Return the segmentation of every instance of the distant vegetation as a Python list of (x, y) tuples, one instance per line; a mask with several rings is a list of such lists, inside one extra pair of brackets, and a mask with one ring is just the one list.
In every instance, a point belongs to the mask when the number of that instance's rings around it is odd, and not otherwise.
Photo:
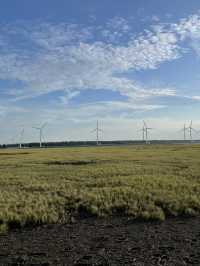
[(118, 147), (90, 147), (59, 149), (6, 149), (0, 151), (0, 226), (2, 231), (16, 226), (35, 225), (45, 223), (64, 223), (77, 217), (86, 216), (128, 215), (136, 219), (155, 219), (164, 220), (166, 216), (189, 215), (198, 215), (200, 211), (200, 145), (130, 145)]
[[(59, 147), (72, 147), (91, 146), (96, 146), (96, 141), (60, 141), (58, 142), (45, 142), (43, 143), (43, 147), (54, 147), (52, 148)], [(113, 140), (111, 141), (100, 141), (100, 145), (108, 146), (115, 145), (141, 145), (145, 144), (145, 141), (141, 140)], [(150, 143), (153, 144), (189, 144), (192, 142), (189, 140), (151, 140)], [(39, 143), (37, 142), (29, 142), (31, 143), (26, 143), (22, 144), (22, 147), (27, 148), (35, 148), (39, 147)], [(0, 148), (15, 148), (19, 147), (19, 144), (15, 143), (16, 144), (4, 144), (0, 145)], [(200, 140), (193, 140), (192, 143), (195, 144), (200, 144)]]

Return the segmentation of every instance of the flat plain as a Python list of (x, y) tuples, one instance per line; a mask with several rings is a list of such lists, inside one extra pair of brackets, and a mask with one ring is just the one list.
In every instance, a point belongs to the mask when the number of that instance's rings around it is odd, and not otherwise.
[(60, 265), (65, 266), (96, 265), (132, 265), (136, 266), (153, 265), (177, 266), (190, 265), (200, 265), (200, 155), (200, 145), (134, 145), (132, 146), (101, 146), (97, 147), (26, 149), (5, 149), (0, 151), (0, 220), (1, 224), (0, 245), (0, 265), (6, 266), (17, 265), (34, 265), (41, 266)]
[(31, 225), (55, 223), (65, 223), (77, 217), (83, 216), (88, 217), (94, 216), (101, 217), (121, 215), (144, 220), (154, 219), (163, 220), (168, 216), (194, 216), (200, 214), (200, 145), (150, 145), (136, 146), (95, 147), (34, 149), (23, 149), (19, 150), (7, 149), (0, 151), (0, 214), (1, 230), (4, 231), (10, 228)]

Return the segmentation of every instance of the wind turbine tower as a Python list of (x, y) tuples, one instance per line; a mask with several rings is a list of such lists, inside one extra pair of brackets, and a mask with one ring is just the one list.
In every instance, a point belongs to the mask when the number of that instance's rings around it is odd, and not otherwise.
[[(189, 127), (186, 127), (186, 125), (184, 122), (183, 128), (178, 131), (179, 132), (183, 132), (183, 140), (186, 141), (187, 137), (187, 133), (186, 135), (187, 131), (188, 133)], [(191, 134), (192, 136), (192, 131)]]
[(137, 131), (142, 132), (142, 141), (146, 140), (145, 139), (145, 129), (144, 124), (142, 128), (142, 129)]
[(185, 123), (184, 125), (183, 131), (184, 133), (184, 142), (186, 139), (186, 128), (187, 130)]
[(22, 144), (24, 135), (24, 128), (23, 128), (20, 133), (20, 139), (19, 148), (21, 149), (22, 148)]
[(44, 123), (41, 127), (33, 127), (34, 129), (39, 130), (39, 143), (41, 149), (42, 147), (42, 138), (44, 138), (43, 131), (43, 130), (47, 124), (48, 123)]
[(192, 137), (192, 132), (196, 132), (196, 131), (192, 126), (192, 119), (188, 128), (189, 130), (190, 140), (192, 143), (193, 135)]
[(149, 128), (146, 123), (147, 122), (143, 121), (143, 133), (145, 136), (146, 144), (149, 143), (148, 140), (149, 139), (148, 136), (148, 131), (153, 129), (151, 128)]
[(185, 142), (186, 140), (186, 132), (189, 128), (186, 127), (186, 124), (184, 124), (184, 126), (182, 130), (180, 131), (183, 131), (183, 136)]
[(99, 133), (103, 131), (99, 128), (99, 121), (97, 120), (96, 128), (90, 132), (96, 132), (96, 144), (99, 145), (100, 144), (99, 139)]

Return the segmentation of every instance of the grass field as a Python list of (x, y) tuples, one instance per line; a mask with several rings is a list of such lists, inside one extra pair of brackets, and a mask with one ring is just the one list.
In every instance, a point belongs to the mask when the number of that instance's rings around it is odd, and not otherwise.
[(0, 151), (0, 226), (2, 231), (15, 226), (23, 226), (29, 224), (54, 223), (63, 223), (76, 216), (85, 215), (103, 216), (110, 215), (129, 215), (135, 218), (148, 219), (158, 219), (163, 220), (168, 215), (196, 215), (200, 213), (200, 145), (147, 145), (145, 146), (102, 147), (47, 149), (25, 149), (21, 150), (7, 149)]

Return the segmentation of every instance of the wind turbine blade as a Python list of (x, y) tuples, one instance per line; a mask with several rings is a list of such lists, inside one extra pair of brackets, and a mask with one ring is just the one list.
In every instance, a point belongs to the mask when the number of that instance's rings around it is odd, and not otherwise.
[(20, 141), (22, 141), (24, 136), (24, 129), (22, 129), (22, 131), (20, 133)]
[(195, 129), (191, 127), (191, 131), (192, 130), (197, 133), (198, 131)]
[(41, 130), (42, 129), (47, 126), (48, 123), (46, 122), (41, 126)]
[(45, 142), (45, 138), (43, 132), (41, 132), (41, 138), (42, 142)]
[(95, 130), (90, 131), (90, 133), (96, 132), (97, 130), (98, 129), (93, 129)]
[(145, 121), (143, 120), (144, 127), (147, 128), (147, 125)]
[(179, 133), (184, 131), (184, 127), (183, 129), (177, 130), (176, 133)]

